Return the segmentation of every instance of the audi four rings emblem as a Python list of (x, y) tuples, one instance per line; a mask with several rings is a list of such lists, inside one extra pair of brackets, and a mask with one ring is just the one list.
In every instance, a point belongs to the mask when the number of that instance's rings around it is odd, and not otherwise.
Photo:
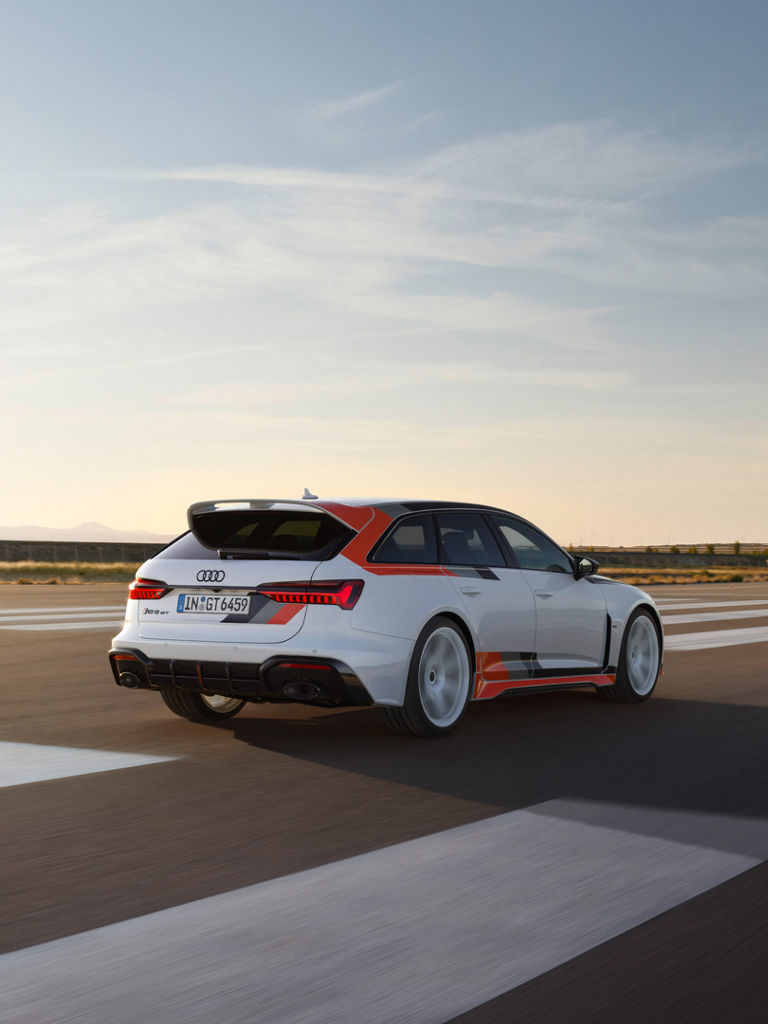
[(224, 580), (225, 576), (225, 571), (221, 570), (199, 570), (196, 576), (197, 581), (202, 582), (220, 582)]

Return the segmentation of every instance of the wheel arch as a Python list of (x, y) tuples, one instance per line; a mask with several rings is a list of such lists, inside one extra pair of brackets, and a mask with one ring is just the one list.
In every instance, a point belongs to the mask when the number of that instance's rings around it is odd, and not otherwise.
[[(432, 618), (440, 617), (448, 619), (452, 621), (458, 626), (462, 633), (467, 644), (470, 661), (470, 673), (474, 677), (476, 670), (476, 648), (473, 636), (470, 628), (466, 621), (459, 614), (454, 611), (442, 611), (431, 617)], [(474, 691), (474, 684), (472, 690)]]
[[(459, 628), (462, 632), (469, 648), (470, 668), (474, 667), (475, 661), (475, 644), (471, 630), (460, 614), (455, 611), (439, 611), (440, 618), (450, 618)], [(438, 617), (433, 614), (433, 618)]]
[(663, 659), (664, 641), (664, 633), (660, 615), (657, 608), (653, 604), (643, 601), (639, 601), (632, 609), (627, 617), (627, 621), (636, 611), (642, 610), (648, 613), (656, 625), (659, 641), (659, 650), (660, 660)]
[(629, 621), (639, 611), (645, 612), (650, 616), (656, 627), (659, 640), (659, 645), (660, 658), (663, 658), (664, 642), (663, 626), (658, 610), (652, 602), (648, 595), (640, 592), (634, 602), (623, 607), (614, 607), (608, 606), (608, 614), (614, 624), (614, 630), (618, 619), (621, 627), (620, 633), (617, 629), (611, 642), (608, 661), (611, 666), (615, 666), (618, 662), (620, 652)]

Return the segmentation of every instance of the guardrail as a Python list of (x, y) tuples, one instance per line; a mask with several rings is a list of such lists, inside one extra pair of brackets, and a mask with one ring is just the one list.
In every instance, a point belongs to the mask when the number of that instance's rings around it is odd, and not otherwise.
[(0, 562), (19, 562), (23, 561), (61, 563), (117, 563), (124, 562), (139, 565), (163, 547), (162, 543), (148, 544), (142, 543), (80, 542), (65, 541), (57, 542), (35, 541), (0, 540)]

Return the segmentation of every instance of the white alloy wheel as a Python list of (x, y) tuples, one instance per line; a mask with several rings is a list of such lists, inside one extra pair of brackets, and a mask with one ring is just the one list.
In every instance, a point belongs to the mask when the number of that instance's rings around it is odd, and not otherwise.
[(659, 675), (661, 659), (661, 633), (649, 609), (642, 607), (635, 610), (628, 620), (621, 646), (614, 686), (598, 687), (598, 694), (606, 700), (622, 702), (639, 702), (648, 699), (654, 690)]
[(455, 628), (443, 626), (434, 630), (427, 640), (422, 651), (418, 671), (418, 689), (423, 712), (432, 724), (440, 728), (450, 727), (457, 721), (465, 706), (469, 687), (469, 668), (465, 646)]
[(440, 735), (449, 732), (460, 720), (470, 699), (473, 676), (471, 667), (473, 662), (469, 644), (459, 624), (446, 616), (436, 616), (423, 628), (416, 641), (410, 664), (402, 707), (382, 707), (383, 714), (392, 729), (405, 735), (416, 736)]
[(659, 669), (659, 642), (656, 628), (647, 615), (639, 615), (631, 624), (628, 635), (625, 654), (627, 679), (633, 691), (640, 697), (648, 695), (654, 687)]

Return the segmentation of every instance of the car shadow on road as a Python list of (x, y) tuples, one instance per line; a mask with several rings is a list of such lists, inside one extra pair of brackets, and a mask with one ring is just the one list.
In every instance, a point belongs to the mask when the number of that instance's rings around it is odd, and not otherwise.
[(730, 815), (768, 817), (768, 744), (768, 708), (659, 698), (640, 705), (619, 705), (602, 702), (591, 692), (573, 691), (559, 694), (521, 695), (472, 706), (458, 729), (446, 737), (424, 739), (406, 738), (390, 733), (376, 709), (314, 712), (311, 708), (293, 709), (290, 716), (259, 719), (258, 714), (222, 724), (240, 742), (331, 768), (507, 809), (519, 808), (562, 797)]

